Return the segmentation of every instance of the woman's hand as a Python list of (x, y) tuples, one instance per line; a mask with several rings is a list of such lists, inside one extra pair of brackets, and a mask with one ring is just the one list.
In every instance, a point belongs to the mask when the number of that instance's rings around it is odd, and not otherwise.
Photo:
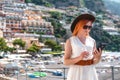
[(94, 60), (94, 64), (98, 63), (99, 62), (101, 58), (102, 51), (99, 47), (99, 50), (96, 49), (93, 54), (94, 55), (94, 59), (92, 60)]
[(89, 52), (85, 51), (79, 54), (81, 55), (79, 56), (82, 61), (83, 58), (87, 58), (89, 56)]

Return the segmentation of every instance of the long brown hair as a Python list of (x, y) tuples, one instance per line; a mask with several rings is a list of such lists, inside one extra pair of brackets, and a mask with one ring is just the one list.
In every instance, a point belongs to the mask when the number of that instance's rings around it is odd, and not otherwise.
[(76, 24), (76, 25), (74, 30), (72, 34), (74, 36), (76, 36), (79, 30), (81, 30), (83, 27), (89, 20), (82, 20), (80, 21)]

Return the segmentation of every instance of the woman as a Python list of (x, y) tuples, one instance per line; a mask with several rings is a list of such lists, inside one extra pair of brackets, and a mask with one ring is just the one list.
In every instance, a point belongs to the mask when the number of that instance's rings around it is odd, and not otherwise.
[(66, 42), (65, 46), (64, 63), (65, 65), (69, 65), (69, 69), (68, 73), (67, 80), (98, 80), (98, 79), (95, 67), (94, 65), (100, 61), (102, 51), (101, 50), (100, 48), (99, 51), (96, 49), (96, 44), (95, 40), (91, 37), (90, 37), (89, 33), (92, 27), (93, 22), (95, 21), (95, 17), (93, 15), (89, 14), (83, 14), (79, 16), (73, 21), (73, 22), (71, 26), (72, 35), (73, 36), (69, 38)]

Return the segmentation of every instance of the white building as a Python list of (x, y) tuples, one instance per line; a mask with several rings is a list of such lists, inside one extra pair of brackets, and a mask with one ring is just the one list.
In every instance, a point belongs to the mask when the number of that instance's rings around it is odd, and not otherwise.
[(6, 19), (2, 17), (0, 17), (0, 29), (5, 29), (6, 27)]
[(103, 29), (106, 31), (111, 35), (120, 35), (120, 33), (118, 33), (118, 29), (114, 27), (104, 26), (103, 25)]
[(3, 33), (1, 29), (0, 32), (0, 38), (3, 37)]

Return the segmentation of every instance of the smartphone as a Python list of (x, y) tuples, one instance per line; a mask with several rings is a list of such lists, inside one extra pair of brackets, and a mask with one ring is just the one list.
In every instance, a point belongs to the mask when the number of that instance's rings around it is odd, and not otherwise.
[(107, 44), (108, 43), (99, 43), (97, 47), (98, 52), (99, 51), (99, 47), (102, 51), (104, 49)]

